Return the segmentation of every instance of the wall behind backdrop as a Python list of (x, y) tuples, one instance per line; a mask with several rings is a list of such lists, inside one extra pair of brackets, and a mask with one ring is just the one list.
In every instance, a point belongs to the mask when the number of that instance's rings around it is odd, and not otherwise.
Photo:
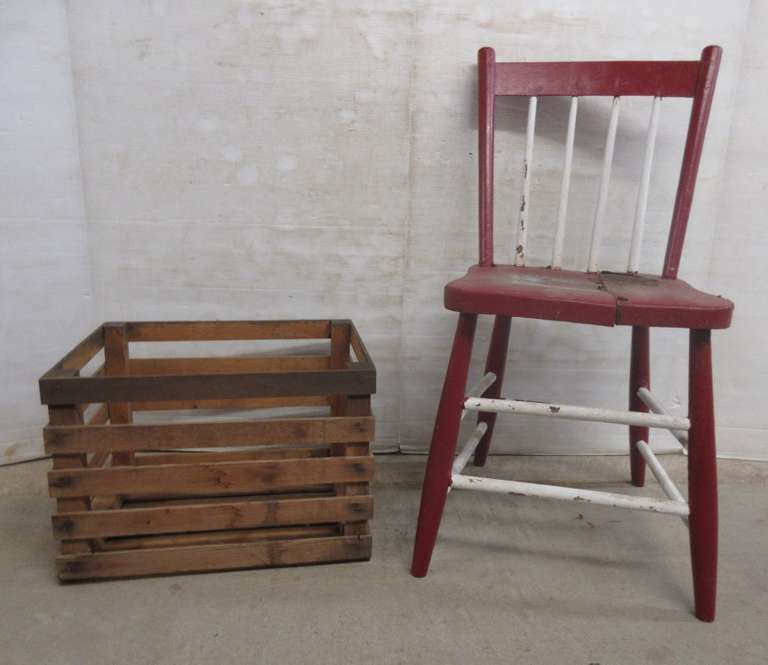
[[(644, 3), (545, 1), (479, 3), (468, 0), (388, 2), (208, 2), (100, 0), (44, 1), (0, 0), (0, 404), (0, 452), (5, 463), (38, 456), (44, 413), (38, 403), (36, 378), (102, 320), (350, 317), (357, 322), (379, 368), (378, 450), (423, 451), (427, 446), (456, 316), (442, 309), (442, 286), (476, 260), (476, 49), (494, 45), (499, 60), (612, 59), (695, 59), (709, 42), (724, 46), (724, 58), (680, 277), (737, 301), (733, 328), (715, 335), (719, 448), (724, 454), (768, 458), (768, 412), (761, 405), (768, 383), (768, 364), (759, 331), (768, 320), (763, 262), (768, 248), (764, 163), (768, 136), (760, 115), (768, 100), (766, 3), (650, 0)], [(515, 320), (506, 395), (623, 409), (626, 404), (629, 331)], [(603, 256), (607, 269), (624, 270), (651, 100), (627, 100), (621, 111)], [(585, 266), (610, 100), (592, 98), (580, 103), (565, 267)], [(548, 263), (559, 189), (568, 100), (540, 99), (531, 201), (531, 263)], [(625, 453), (625, 427), (501, 418), (495, 439), (496, 452)], [(689, 101), (663, 101), (642, 270), (659, 271), (681, 158)], [(499, 261), (511, 260), (526, 109), (520, 100), (503, 99), (498, 109), (496, 253)], [(653, 388), (675, 413), (686, 413), (687, 337), (685, 331), (654, 331)], [(482, 321), (471, 379), (480, 376), (491, 321)], [(674, 447), (661, 433), (653, 443), (658, 451)]]

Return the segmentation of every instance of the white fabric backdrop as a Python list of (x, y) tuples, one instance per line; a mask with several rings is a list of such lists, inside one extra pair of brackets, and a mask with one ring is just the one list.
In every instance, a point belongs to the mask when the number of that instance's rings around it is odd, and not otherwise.
[[(768, 376), (758, 331), (768, 315), (760, 270), (768, 239), (762, 216), (767, 196), (758, 180), (766, 146), (757, 118), (766, 101), (765, 47), (760, 36), (768, 24), (761, 4), (654, 0), (639, 4), (555, 0), (522, 3), (428, 2), (206, 2), (75, 0), (69, 3), (0, 0), (0, 200), (2, 204), (0, 451), (9, 462), (40, 454), (39, 429), (45, 417), (37, 402), (36, 377), (101, 320), (137, 319), (353, 317), (378, 362), (380, 390), (376, 400), (380, 449), (424, 450), (428, 442), (455, 319), (441, 307), (442, 285), (476, 260), (476, 177), (475, 54), (479, 45), (495, 46), (499, 59), (697, 58), (704, 44), (719, 43), (726, 49), (680, 276), (737, 301), (734, 329), (715, 335), (720, 450), (726, 453), (764, 457), (768, 414), (760, 407)], [(622, 408), (626, 401), (628, 331), (516, 320), (513, 327), (507, 391), (511, 395)], [(623, 269), (650, 102), (628, 99), (620, 119), (604, 253), (606, 268)], [(544, 98), (539, 109), (531, 202), (532, 261), (547, 262), (556, 211), (567, 103)], [(566, 259), (570, 266), (584, 265), (609, 103), (597, 98), (580, 105)], [(689, 104), (667, 99), (662, 112), (642, 269), (655, 272), (661, 264)], [(594, 424), (552, 424), (523, 418), (499, 422), (496, 452), (625, 452), (625, 429)], [(525, 110), (518, 100), (500, 102), (497, 162), (497, 257), (511, 257)], [(678, 413), (686, 411), (686, 333), (662, 330), (652, 335), (654, 391)], [(473, 377), (479, 376), (491, 322), (481, 322)]]

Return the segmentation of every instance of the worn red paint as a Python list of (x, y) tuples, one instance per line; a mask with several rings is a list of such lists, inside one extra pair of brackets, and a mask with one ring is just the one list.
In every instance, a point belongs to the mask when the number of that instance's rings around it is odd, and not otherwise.
[(720, 46), (708, 46), (703, 51), (699, 68), (682, 165), (662, 274), (663, 278), (675, 278), (678, 272), (696, 181), (701, 156), (722, 53)]
[[(648, 408), (638, 396), (638, 389), (642, 387), (650, 390), (650, 369), (649, 328), (636, 326), (632, 328), (629, 392), (629, 410), (634, 411), (648, 412)], [(649, 443), (649, 428), (629, 426), (629, 443), (632, 484), (638, 487), (643, 487), (645, 479), (645, 462), (636, 445), (639, 440)]]
[(693, 97), (695, 93), (700, 61), (603, 61), (599, 62), (540, 62), (498, 63), (495, 73), (495, 95), (534, 96), (634, 96)]
[(683, 280), (636, 274), (592, 273), (544, 268), (497, 265), (493, 266), (472, 266), (466, 275), (447, 284), (444, 293), (444, 306), (454, 311), (573, 322), (607, 326), (622, 325), (690, 328), (694, 327), (727, 328), (731, 321), (733, 306), (730, 300), (699, 291)]
[(456, 448), (468, 371), (476, 324), (477, 316), (472, 314), (460, 314), (458, 322), (433, 434), (431, 447), (424, 482), (411, 573), (417, 577), (424, 577), (427, 573), (451, 479), (451, 469)]
[[(423, 489), (412, 569), (413, 576), (422, 577), (427, 573), (448, 490), (477, 315), (486, 314), (497, 317), (485, 368), (499, 377), (485, 396), (500, 396), (511, 317), (531, 318), (609, 326), (633, 325), (630, 371), (630, 411), (648, 411), (636, 395), (638, 387), (650, 385), (649, 327), (676, 327), (690, 330), (690, 434), (689, 457), (690, 533), (697, 618), (710, 622), (714, 617), (717, 549), (717, 505), (710, 330), (729, 327), (734, 304), (722, 297), (706, 294), (676, 279), (721, 55), (719, 46), (708, 46), (699, 61), (538, 63), (496, 63), (493, 49), (485, 47), (478, 53), (479, 95), (479, 264), (445, 287), (445, 308), (459, 312), (459, 320), (436, 420)], [(688, 97), (693, 99), (685, 150), (662, 275), (591, 273), (494, 264), (493, 255), (493, 192), (495, 97), (500, 95), (625, 96)], [(647, 440), (647, 428), (630, 427), (633, 484), (643, 484), (645, 466), (634, 445), (638, 439)], [(479, 416), (489, 427), (476, 453), (476, 465), (483, 465), (491, 442), (495, 414)]]
[(713, 621), (715, 616), (718, 541), (718, 510), (714, 410), (711, 352), (711, 330), (690, 330), (689, 373), (689, 417), (691, 421), (688, 452), (689, 496), (690, 514), (689, 518), (690, 540), (696, 617), (704, 621)]

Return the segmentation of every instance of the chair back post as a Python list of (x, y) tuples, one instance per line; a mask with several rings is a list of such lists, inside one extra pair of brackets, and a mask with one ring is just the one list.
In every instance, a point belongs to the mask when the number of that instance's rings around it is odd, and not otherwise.
[(496, 92), (495, 87), (495, 51), (489, 47), (483, 47), (478, 53), (479, 95), (478, 117), (479, 155), (479, 264), (485, 266), (493, 266), (493, 196), (494, 174), (494, 125)]
[(722, 53), (720, 46), (707, 46), (702, 53), (693, 101), (686, 142), (663, 268), (662, 278), (676, 279), (683, 248), (686, 230), (692, 204), (697, 175), (701, 156)]

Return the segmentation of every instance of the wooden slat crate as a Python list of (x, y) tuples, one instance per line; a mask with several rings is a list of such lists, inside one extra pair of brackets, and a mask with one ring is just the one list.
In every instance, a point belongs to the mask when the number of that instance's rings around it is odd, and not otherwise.
[[(370, 559), (372, 543), (368, 523), (374, 507), (369, 485), (374, 472), (370, 444), (375, 431), (369, 398), (375, 391), (376, 369), (353, 323), (346, 320), (292, 321), (134, 322), (102, 324), (40, 379), (41, 400), (49, 408), (49, 422), (44, 431), (45, 449), (54, 459), (48, 489), (58, 503), (52, 526), (59, 545), (57, 567), (60, 580), (110, 578), (360, 560)], [(238, 341), (248, 340), (327, 340), (322, 354), (207, 357), (131, 357), (129, 346), (135, 342)], [(204, 410), (217, 419), (201, 418), (198, 411), (188, 417), (146, 422), (138, 411)], [(265, 417), (251, 410), (282, 407), (313, 407), (312, 415)], [(104, 363), (92, 370), (84, 369), (94, 364), (103, 350)]]

